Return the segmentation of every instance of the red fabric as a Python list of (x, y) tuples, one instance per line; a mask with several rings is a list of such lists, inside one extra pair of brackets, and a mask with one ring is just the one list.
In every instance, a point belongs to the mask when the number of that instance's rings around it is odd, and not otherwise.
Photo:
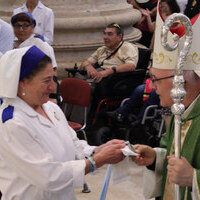
[(68, 121), (69, 126), (76, 131), (82, 128), (82, 125), (78, 123), (70, 121)]
[(89, 106), (90, 102), (91, 91), (90, 86), (87, 81), (79, 79), (73, 78), (67, 78), (63, 80), (60, 85), (60, 92), (63, 99), (63, 103), (71, 104), (75, 105), (84, 106), (86, 107)]
[(145, 84), (146, 84), (145, 87), (143, 98), (143, 102), (144, 102), (149, 98), (149, 94), (153, 91), (152, 90), (150, 87), (150, 82), (151, 82), (150, 78), (148, 79), (146, 79)]
[(158, 1), (156, 0), (151, 0), (152, 3), (156, 3)]

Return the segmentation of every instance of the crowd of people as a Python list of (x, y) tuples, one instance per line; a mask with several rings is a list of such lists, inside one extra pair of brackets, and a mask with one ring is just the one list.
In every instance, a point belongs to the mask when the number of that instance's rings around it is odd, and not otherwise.
[[(14, 10), (9, 24), (0, 19), (0, 96), (2, 103), (0, 107), (0, 190), (2, 194), (2, 199), (6, 200), (17, 199), (21, 200), (30, 199), (51, 200), (55, 199), (62, 200), (66, 199), (75, 200), (74, 188), (82, 186), (84, 182), (84, 176), (106, 164), (115, 164), (121, 162), (125, 157), (121, 150), (126, 147), (124, 140), (114, 139), (100, 146), (91, 146), (85, 141), (78, 139), (76, 133), (69, 125), (60, 107), (50, 100), (50, 94), (56, 92), (56, 85), (54, 78), (57, 74), (57, 65), (53, 47), (54, 15), (52, 10), (44, 5), (38, 0), (26, 0), (22, 6)], [(174, 116), (172, 116), (167, 132), (163, 135), (159, 147), (155, 148), (139, 144), (133, 145), (137, 156), (132, 157), (133, 162), (142, 166), (146, 166), (144, 178), (146, 183), (155, 180), (155, 184), (144, 184), (146, 197), (167, 200), (175, 199), (174, 184), (181, 186), (180, 194), (181, 199), (194, 200), (200, 199), (200, 133), (199, 129), (200, 113), (200, 64), (199, 60), (200, 50), (199, 30), (200, 20), (200, 3), (196, 0), (181, 1), (169, 0), (127, 0), (127, 2), (140, 11), (142, 16), (136, 27), (140, 28), (142, 32), (141, 44), (151, 47), (153, 51), (153, 61), (149, 71), (149, 79), (133, 91), (131, 98), (125, 106), (117, 109), (114, 113), (125, 117), (144, 98), (144, 94), (147, 89), (150, 97), (145, 100), (146, 105), (154, 103), (159, 104), (164, 107), (170, 107), (174, 104), (170, 93), (173, 86), (178, 50), (174, 53), (166, 50), (161, 46), (160, 34), (162, 25), (168, 16), (175, 12), (182, 12), (190, 18), (193, 32), (193, 42), (183, 68), (184, 86), (186, 93), (182, 103), (186, 107), (181, 119), (181, 158), (174, 157)], [(104, 28), (104, 46), (99, 48), (86, 60), (81, 64), (80, 69), (86, 71), (86, 75), (78, 78), (90, 79), (94, 88), (93, 106), (97, 106), (98, 101), (112, 92), (115, 79), (109, 79), (111, 75), (134, 71), (137, 67), (139, 57), (138, 52), (138, 47), (134, 44), (123, 40), (124, 33), (122, 27), (117, 23), (111, 23)], [(184, 42), (184, 33), (183, 25), (179, 22), (173, 24), (171, 31), (179, 36), (181, 46)], [(160, 61), (160, 55), (164, 55), (164, 59)], [(137, 118), (141, 119), (142, 112)]]

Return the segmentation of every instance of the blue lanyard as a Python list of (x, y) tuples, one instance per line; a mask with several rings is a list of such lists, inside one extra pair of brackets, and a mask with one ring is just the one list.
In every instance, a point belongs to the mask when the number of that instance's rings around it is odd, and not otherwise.
[(110, 163), (107, 168), (106, 175), (105, 175), (103, 184), (101, 193), (100, 198), (100, 200), (105, 200), (106, 198), (107, 191), (110, 179), (112, 169), (112, 165)]

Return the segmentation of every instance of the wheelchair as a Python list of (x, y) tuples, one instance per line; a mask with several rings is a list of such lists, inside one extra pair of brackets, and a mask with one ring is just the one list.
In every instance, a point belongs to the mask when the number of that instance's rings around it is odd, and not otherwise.
[[(105, 81), (106, 85), (102, 83), (98, 84), (97, 89), (103, 87), (101, 88), (106, 87), (107, 84), (111, 89), (110, 93), (104, 95), (99, 99), (98, 103), (102, 105), (102, 100), (107, 104), (106, 100), (107, 98), (110, 103), (112, 99), (114, 103), (116, 101), (118, 102), (122, 100), (127, 97), (129, 97), (134, 88), (141, 84), (142, 84), (145, 79), (146, 75), (146, 72), (151, 60), (150, 58), (151, 54), (151, 49), (141, 48), (138, 47), (138, 53), (139, 57), (138, 58), (138, 62), (135, 70), (130, 72), (122, 72), (114, 74), (109, 75), (108, 77), (104, 78), (104, 83)], [(68, 72), (68, 76), (76, 77), (77, 72), (78, 73), (82, 75), (86, 75), (86, 71), (82, 70), (79, 70), (77, 65), (75, 64), (74, 68), (66, 68), (64, 69)], [(97, 113), (98, 111), (100, 109), (97, 109)], [(99, 105), (98, 108), (100, 108)]]
[(130, 141), (131, 144), (145, 144), (150, 146), (153, 147), (159, 146), (159, 143), (161, 138), (165, 131), (165, 123), (164, 118), (162, 115), (162, 108), (157, 105), (151, 105), (146, 108), (143, 116), (142, 121), (138, 120), (137, 121), (134, 115), (131, 120), (130, 119), (122, 123), (120, 123), (116, 121), (109, 121), (107, 125), (100, 128), (96, 133), (96, 145), (100, 145), (103, 144), (112, 139), (121, 139)]
[[(107, 82), (112, 88), (112, 92), (110, 93), (106, 96), (104, 98), (119, 96), (123, 98), (129, 96), (134, 88), (143, 83), (144, 80), (146, 75), (146, 72), (151, 60), (150, 58), (151, 56), (151, 50), (146, 48), (139, 48), (138, 46), (138, 62), (135, 70), (130, 72), (123, 72), (112, 74), (105, 78)], [(75, 77), (78, 72), (80, 74), (84, 76), (88, 73), (84, 70), (79, 70), (77, 64), (75, 64), (74, 68), (65, 68), (65, 69), (68, 73), (68, 77)]]
[[(131, 72), (122, 72), (110, 75), (109, 76), (105, 78), (107, 83), (112, 89), (110, 93), (105, 95), (100, 98), (99, 97), (98, 105), (95, 106), (95, 110), (91, 111), (89, 111), (88, 116), (87, 128), (86, 131), (89, 132), (94, 132), (101, 126), (98, 122), (98, 121), (97, 117), (101, 110), (112, 110), (118, 107), (123, 99), (129, 97), (134, 88), (143, 83), (146, 77), (146, 72), (151, 60), (150, 58), (151, 54), (151, 49), (139, 48), (138, 49), (139, 56), (137, 65), (136, 70), (135, 70)], [(81, 74), (82, 75), (86, 75), (86, 71), (82, 70), (79, 70), (77, 65), (75, 64), (74, 68), (68, 68), (64, 69), (68, 72), (68, 76), (76, 78), (77, 73)], [(107, 87), (104, 85), (102, 85), (102, 87)], [(95, 95), (98, 96), (100, 95)]]

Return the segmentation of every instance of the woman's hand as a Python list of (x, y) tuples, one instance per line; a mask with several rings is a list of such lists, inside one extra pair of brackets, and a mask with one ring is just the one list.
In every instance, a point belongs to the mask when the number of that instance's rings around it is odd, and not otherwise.
[(125, 141), (123, 140), (114, 139), (112, 140), (111, 140), (106, 143), (99, 146), (94, 149), (94, 152), (97, 153), (101, 151), (104, 147), (115, 144), (124, 144)]
[(174, 157), (176, 156), (169, 156), (167, 157), (168, 161), (168, 167), (167, 165), (168, 175), (171, 182), (177, 184), (181, 186), (192, 186), (193, 177), (194, 169), (187, 160), (183, 157), (179, 158), (181, 159)]
[(112, 145), (106, 146), (98, 153), (97, 154), (95, 153), (93, 157), (96, 163), (96, 166), (99, 167), (100, 167), (105, 164), (115, 164), (123, 160), (125, 157), (122, 152), (121, 149), (125, 147), (125, 144), (114, 144)]
[(141, 155), (134, 157), (132, 157), (132, 158), (135, 163), (139, 165), (143, 165), (146, 166), (153, 164), (154, 161), (156, 157), (156, 153), (152, 147), (146, 145), (142, 145), (136, 144), (138, 145), (134, 145), (135, 152)]
[(120, 140), (112, 140), (108, 142), (107, 143), (100, 146), (96, 148), (95, 149), (95, 154), (93, 156), (94, 160), (95, 160), (97, 168), (98, 167), (100, 167), (105, 164), (115, 164), (119, 162), (125, 158), (125, 157), (122, 152), (121, 149), (125, 147), (125, 145), (124, 141)]

